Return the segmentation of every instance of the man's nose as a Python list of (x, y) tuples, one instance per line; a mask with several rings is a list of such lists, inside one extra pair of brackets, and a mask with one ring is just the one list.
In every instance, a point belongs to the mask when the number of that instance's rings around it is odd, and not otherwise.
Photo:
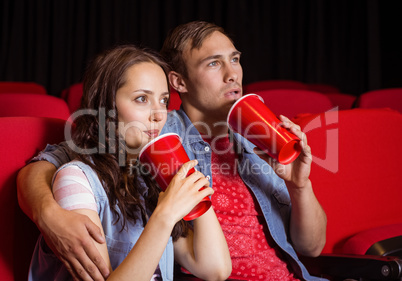
[(236, 82), (238, 78), (238, 74), (236, 70), (232, 65), (228, 65), (226, 68), (225, 82)]

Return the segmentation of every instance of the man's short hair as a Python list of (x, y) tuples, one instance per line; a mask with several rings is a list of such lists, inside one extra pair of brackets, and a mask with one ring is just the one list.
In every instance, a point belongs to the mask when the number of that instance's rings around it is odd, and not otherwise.
[(193, 21), (188, 23), (180, 25), (171, 30), (167, 36), (165, 40), (160, 53), (165, 59), (169, 64), (172, 70), (177, 72), (185, 77), (188, 75), (186, 66), (183, 59), (183, 52), (188, 43), (191, 43), (190, 50), (195, 49), (199, 49), (202, 45), (205, 39), (214, 32), (216, 31), (220, 32), (226, 36), (232, 41), (230, 37), (226, 33), (223, 28), (211, 23), (203, 21)]

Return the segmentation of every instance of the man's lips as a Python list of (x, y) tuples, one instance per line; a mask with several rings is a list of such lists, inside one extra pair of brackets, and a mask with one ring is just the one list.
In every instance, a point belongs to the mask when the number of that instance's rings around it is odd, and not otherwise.
[(224, 96), (230, 98), (237, 98), (241, 96), (241, 89), (239, 88), (232, 88), (234, 89), (230, 89), (230, 90), (225, 92)]
[(156, 138), (159, 134), (159, 130), (148, 130), (143, 132), (146, 134), (151, 138)]

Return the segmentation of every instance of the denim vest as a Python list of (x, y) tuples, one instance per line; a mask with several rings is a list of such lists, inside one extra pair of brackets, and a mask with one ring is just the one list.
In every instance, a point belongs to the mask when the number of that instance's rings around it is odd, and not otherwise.
[[(106, 238), (106, 242), (111, 263), (113, 270), (121, 263), (131, 250), (141, 234), (144, 228), (141, 219), (134, 223), (127, 220), (126, 227), (122, 232), (122, 220), (115, 224), (116, 215), (112, 213), (106, 193), (95, 171), (85, 164), (77, 161), (73, 161), (61, 167), (58, 171), (70, 165), (77, 165), (85, 174), (93, 191), (95, 198), (99, 215)], [(31, 262), (28, 281), (59, 280), (73, 280), (61, 261), (56, 257), (47, 245), (43, 237), (44, 236), (40, 236), (36, 245)], [(163, 280), (173, 281), (173, 265), (174, 261), (172, 237), (170, 237), (167, 245), (159, 262), (159, 265)], [(143, 194), (148, 191), (144, 183), (140, 188), (140, 193)]]
[[(293, 270), (299, 278), (304, 278), (304, 280), (327, 280), (320, 278), (311, 276), (299, 259), (293, 247), (290, 243), (289, 230), (291, 203), (287, 188), (283, 180), (278, 177), (270, 166), (253, 152), (254, 145), (238, 134), (234, 134), (234, 142), (239, 147), (241, 152), (240, 159), (238, 166), (239, 175), (253, 193), (260, 206), (270, 233), (273, 239), (286, 255)], [(182, 139), (183, 145), (190, 159), (198, 159), (198, 164), (197, 169), (205, 175), (210, 181), (210, 186), (213, 187), (213, 182), (211, 168), (211, 148), (209, 144), (205, 142), (186, 114), (182, 109), (170, 112), (166, 123), (161, 133), (177, 133)]]

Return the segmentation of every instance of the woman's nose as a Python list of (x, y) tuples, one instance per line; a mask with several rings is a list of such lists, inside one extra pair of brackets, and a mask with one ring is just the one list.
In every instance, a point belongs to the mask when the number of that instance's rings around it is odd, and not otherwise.
[(151, 121), (158, 122), (162, 120), (163, 118), (163, 114), (164, 114), (163, 110), (159, 109), (152, 109), (151, 112), (151, 117), (150, 115)]

